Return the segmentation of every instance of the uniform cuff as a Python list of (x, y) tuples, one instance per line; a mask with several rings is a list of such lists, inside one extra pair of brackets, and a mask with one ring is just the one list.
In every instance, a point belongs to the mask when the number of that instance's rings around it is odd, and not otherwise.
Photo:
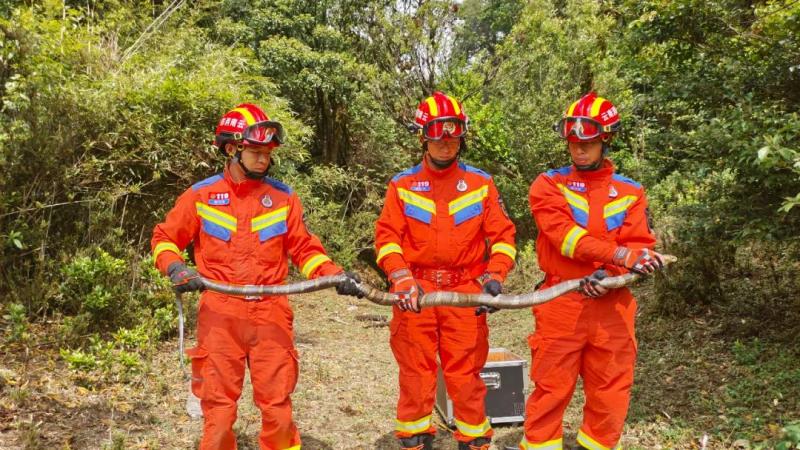
[(170, 251), (165, 251), (158, 255), (155, 264), (157, 269), (164, 275), (168, 275), (167, 270), (170, 265), (176, 262), (185, 263), (185, 261), (178, 255)]
[(393, 253), (386, 256), (380, 261), (380, 265), (382, 269), (387, 276), (392, 273), (398, 270), (403, 269), (407, 269), (408, 267), (405, 261), (401, 255), (397, 253)]

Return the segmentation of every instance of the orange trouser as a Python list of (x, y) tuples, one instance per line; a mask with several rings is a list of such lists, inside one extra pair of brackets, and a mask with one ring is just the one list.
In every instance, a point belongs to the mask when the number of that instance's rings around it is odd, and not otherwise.
[[(422, 433), (436, 433), (431, 421), (434, 403), (437, 377), (437, 352), (441, 363), (447, 390), (452, 400), (457, 428), (455, 436), (458, 441), (467, 442), (481, 436), (491, 437), (492, 431), (485, 414), (484, 398), (486, 394), (486, 387), (479, 374), (486, 361), (488, 350), (488, 328), (485, 315), (475, 316), (474, 308), (444, 307), (423, 308), (421, 313), (403, 312), (395, 305), (390, 328), (391, 332), (390, 344), (399, 367), (399, 381), (400, 391), (397, 409), (396, 436), (402, 438)], [(464, 283), (441, 290), (461, 292), (481, 292), (477, 282), (470, 280)], [(435, 286), (425, 280), (417, 280), (426, 292), (434, 292)]]
[(246, 365), (250, 366), (250, 375), (254, 392), (254, 401), (262, 414), (262, 426), (259, 438), (260, 450), (300, 449), (300, 437), (292, 418), (290, 395), (295, 387), (298, 375), (297, 353), (293, 345), (293, 314), (285, 296), (269, 297), (265, 300), (254, 302), (206, 291), (202, 296), (199, 307), (197, 333), (198, 347), (186, 351), (192, 359), (192, 391), (200, 398), (204, 417), (203, 435), (200, 444), (200, 450), (232, 450), (236, 448), (236, 439), (232, 429), (237, 416), (237, 401), (241, 394)]
[(594, 450), (603, 450), (615, 447), (620, 439), (629, 404), (636, 353), (634, 322), (637, 305), (635, 300), (627, 289), (618, 289), (598, 299), (586, 298), (577, 293), (569, 294), (535, 308), (536, 330), (529, 338), (532, 355), (531, 377), (535, 384), (535, 389), (528, 400), (526, 408), (525, 433), (520, 449), (539, 448), (556, 450), (561, 448), (563, 414), (573, 395), (578, 375), (583, 378), (586, 402), (584, 408), (583, 421), (578, 434), (578, 442), (585, 447)]

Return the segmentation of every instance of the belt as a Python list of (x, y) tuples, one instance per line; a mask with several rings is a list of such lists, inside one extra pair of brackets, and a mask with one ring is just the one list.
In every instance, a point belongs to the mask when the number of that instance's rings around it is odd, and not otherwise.
[(482, 266), (477, 270), (468, 270), (464, 268), (452, 269), (441, 269), (417, 266), (411, 266), (410, 269), (413, 275), (417, 279), (422, 279), (433, 283), (437, 288), (451, 287), (460, 284), (464, 281), (474, 279), (485, 271)]

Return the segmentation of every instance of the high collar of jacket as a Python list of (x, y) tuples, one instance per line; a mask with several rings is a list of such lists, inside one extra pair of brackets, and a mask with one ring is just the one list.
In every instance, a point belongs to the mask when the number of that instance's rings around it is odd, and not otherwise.
[(615, 168), (612, 162), (605, 157), (602, 164), (597, 170), (584, 171), (578, 170), (573, 163), (573, 174), (579, 179), (590, 182), (599, 182), (607, 180), (613, 175)]
[(443, 169), (439, 169), (429, 163), (427, 153), (423, 158), (423, 173), (432, 178), (437, 178), (439, 179), (446, 178), (456, 173), (458, 168), (459, 164), (457, 159), (449, 166)]
[(244, 177), (244, 179), (238, 182), (236, 181), (231, 173), (230, 165), (235, 162), (230, 161), (226, 165), (223, 172), (223, 176), (225, 180), (231, 187), (234, 191), (241, 194), (249, 192), (257, 188), (262, 185), (262, 181)]

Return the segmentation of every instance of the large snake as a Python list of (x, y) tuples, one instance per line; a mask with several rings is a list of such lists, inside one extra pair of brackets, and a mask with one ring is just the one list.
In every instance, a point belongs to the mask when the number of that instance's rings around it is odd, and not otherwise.
[[(463, 293), (444, 291), (438, 291), (424, 294), (419, 301), (420, 307), (446, 306), (473, 307), (483, 305), (491, 306), (500, 309), (520, 309), (542, 304), (580, 288), (580, 278), (562, 282), (546, 289), (517, 295), (503, 295), (493, 296), (481, 293)], [(258, 299), (263, 296), (306, 293), (337, 286), (346, 280), (346, 275), (340, 274), (284, 285), (230, 285), (202, 278), (206, 289), (225, 294)], [(390, 306), (396, 303), (397, 297), (394, 293), (388, 293), (362, 282), (356, 284), (363, 297), (379, 305)], [(623, 275), (604, 278), (598, 284), (608, 289), (620, 288), (640, 278), (638, 274), (628, 273)], [(673, 263), (678, 259), (671, 255), (662, 255), (665, 264)]]
[[(491, 306), (500, 309), (520, 309), (542, 304), (580, 288), (581, 279), (574, 279), (559, 283), (546, 289), (517, 295), (504, 295), (492, 296), (487, 294), (440, 291), (424, 294), (419, 300), (420, 307), (443, 306), (473, 307), (483, 305)], [(284, 285), (231, 285), (203, 278), (201, 279), (207, 289), (224, 294), (243, 297), (244, 301), (270, 295), (283, 295), (307, 293), (333, 287), (345, 281), (348, 276), (340, 274)], [(357, 286), (363, 297), (376, 304), (390, 306), (396, 303), (397, 295), (382, 291), (361, 281)], [(181, 293), (176, 293), (176, 301), (179, 323), (179, 351), (184, 378), (189, 378), (184, 368), (184, 319)], [(638, 274), (628, 273), (623, 275), (605, 278), (599, 281), (600, 285), (608, 289), (620, 288), (640, 278)], [(677, 258), (671, 255), (662, 255), (665, 265), (676, 262)], [(187, 411), (189, 402), (197, 400), (190, 391), (187, 401)]]

